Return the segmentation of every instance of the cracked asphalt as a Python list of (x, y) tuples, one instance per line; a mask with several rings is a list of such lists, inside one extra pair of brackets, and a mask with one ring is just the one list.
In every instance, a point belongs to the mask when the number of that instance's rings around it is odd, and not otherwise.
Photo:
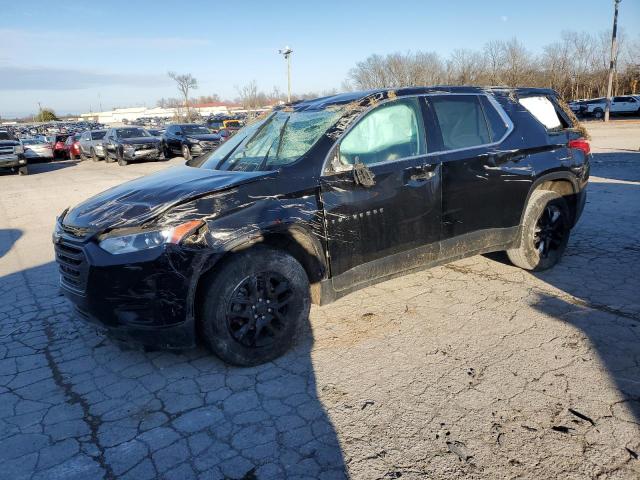
[(307, 331), (294, 350), (273, 363), (247, 369), (228, 367), (203, 349), (181, 352), (146, 352), (117, 344), (73, 315), (70, 306), (59, 294), (50, 236), (55, 217), (63, 208), (124, 180), (167, 167), (167, 162), (120, 166), (89, 162), (36, 165), (29, 176), (0, 175), (0, 479), (255, 479), (304, 478), (337, 479), (508, 478), (621, 479), (640, 478), (640, 134), (640, 121), (608, 124), (588, 123), (595, 151), (587, 206), (561, 263), (552, 270), (534, 275), (510, 266), (502, 255), (478, 256), (364, 289), (322, 309), (313, 306)]

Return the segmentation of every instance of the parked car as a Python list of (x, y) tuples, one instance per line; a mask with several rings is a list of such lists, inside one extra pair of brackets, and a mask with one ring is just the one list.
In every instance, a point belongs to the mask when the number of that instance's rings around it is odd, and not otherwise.
[[(635, 114), (640, 115), (640, 95), (633, 95), (629, 96), (616, 96), (612, 98), (610, 109), (610, 115), (624, 115)], [(585, 114), (589, 114), (598, 119), (603, 118), (606, 107), (607, 98), (599, 98), (588, 102)]]
[(81, 158), (90, 157), (94, 161), (98, 161), (105, 157), (102, 142), (107, 130), (89, 130), (82, 133), (79, 140)]
[(194, 346), (197, 337), (226, 362), (239, 365), (254, 365), (276, 358), (288, 349), (309, 312), (310, 303), (326, 304), (351, 292), (404, 273), (487, 252), (505, 251), (512, 263), (527, 270), (546, 270), (560, 261), (571, 232), (583, 210), (589, 173), (590, 147), (557, 102), (556, 93), (547, 89), (519, 88), (427, 87), (347, 93), (298, 103), (275, 111), (246, 127), (215, 150), (185, 164), (119, 185), (61, 213), (53, 235), (63, 290), (83, 317), (107, 327), (113, 336), (144, 344), (175, 348)]
[(107, 130), (102, 143), (106, 162), (112, 162), (117, 160), (120, 166), (126, 166), (130, 161), (147, 160), (157, 160), (162, 157), (161, 139), (151, 136), (144, 128), (132, 126), (131, 127), (113, 128)]
[(243, 126), (243, 122), (239, 119), (221, 118), (214, 118), (216, 117), (208, 119), (206, 123), (208, 128), (210, 128), (213, 133), (218, 133), (218, 131), (222, 129), (226, 129), (231, 132), (237, 131)]
[(40, 159), (41, 160), (53, 160), (53, 148), (50, 143), (44, 140), (33, 138), (22, 139), (21, 142), (24, 148), (24, 154), (27, 159), (33, 161)]
[(0, 169), (10, 169), (13, 171), (17, 171), (19, 175), (28, 175), (28, 161), (24, 154), (24, 147), (15, 136), (15, 135), (7, 130), (0, 130)]
[(67, 137), (64, 144), (64, 147), (66, 158), (73, 160), (77, 158), (81, 157), (80, 134), (72, 134)]
[(65, 147), (65, 143), (69, 136), (68, 134), (58, 134), (51, 136), (52, 140), (51, 141), (54, 159), (63, 159), (68, 158), (67, 150)]
[(163, 150), (165, 158), (169, 159), (176, 154), (181, 155), (187, 160), (204, 154), (216, 148), (220, 142), (220, 136), (216, 134), (212, 134), (210, 130), (203, 125), (195, 124), (175, 124), (168, 126), (162, 138)]

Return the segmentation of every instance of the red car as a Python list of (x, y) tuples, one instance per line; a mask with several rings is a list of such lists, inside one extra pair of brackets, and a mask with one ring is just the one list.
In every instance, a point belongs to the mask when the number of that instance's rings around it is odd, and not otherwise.
[(63, 146), (65, 154), (65, 158), (73, 160), (81, 156), (80, 138), (81, 134), (74, 134), (68, 136)]
[(53, 159), (67, 158), (67, 152), (65, 147), (65, 143), (69, 136), (68, 134), (55, 134), (51, 139), (51, 143), (53, 151)]

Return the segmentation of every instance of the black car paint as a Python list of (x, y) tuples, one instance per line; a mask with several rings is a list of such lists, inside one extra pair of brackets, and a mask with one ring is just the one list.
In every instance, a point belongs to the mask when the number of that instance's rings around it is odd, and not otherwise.
[[(108, 327), (113, 333), (142, 343), (180, 348), (194, 345), (196, 337), (196, 310), (199, 280), (235, 251), (262, 242), (287, 249), (303, 264), (311, 280), (313, 301), (323, 305), (356, 289), (417, 269), (425, 268), (470, 255), (514, 247), (521, 219), (530, 191), (542, 182), (560, 179), (572, 185), (568, 200), (574, 205), (575, 221), (581, 213), (589, 171), (587, 155), (567, 148), (570, 130), (551, 134), (512, 98), (518, 95), (555, 95), (552, 91), (535, 89), (480, 89), (468, 87), (439, 87), (352, 93), (300, 103), (287, 108), (312, 108), (329, 104), (347, 105), (344, 116), (299, 161), (272, 172), (222, 172), (183, 166), (160, 172), (111, 189), (88, 200), (61, 216), (61, 233), (55, 238), (57, 258), (65, 277), (65, 268), (76, 268), (64, 258), (72, 252), (84, 270), (79, 273), (80, 289), (62, 283), (64, 293), (73, 301), (83, 315)], [(454, 152), (433, 151), (423, 156), (372, 166), (376, 184), (369, 188), (354, 183), (351, 172), (324, 174), (339, 139), (362, 114), (378, 104), (402, 96), (440, 95), (448, 93), (493, 94), (514, 122), (514, 129), (502, 143)], [(135, 253), (111, 255), (99, 248), (96, 240), (115, 231), (175, 224), (198, 218), (205, 225), (179, 246), (169, 245)], [(427, 132), (438, 132), (425, 101)]]
[[(182, 130), (182, 126), (191, 126), (194, 124), (178, 124), (168, 126), (165, 132), (162, 136), (162, 144), (170, 153), (181, 154), (183, 146), (187, 146), (192, 154), (196, 157), (214, 149), (220, 142), (221, 137), (217, 134), (185, 134)], [(195, 143), (193, 139), (200, 141)]]
[[(105, 159), (113, 158), (117, 159), (120, 154), (124, 160), (131, 161), (146, 159), (157, 159), (161, 157), (161, 141), (159, 138), (150, 136), (123, 138), (117, 136), (116, 132), (117, 128), (110, 128), (106, 133), (102, 142)], [(142, 157), (131, 155), (128, 150), (124, 149), (124, 145), (133, 145), (137, 148), (144, 148), (155, 149), (157, 152)]]

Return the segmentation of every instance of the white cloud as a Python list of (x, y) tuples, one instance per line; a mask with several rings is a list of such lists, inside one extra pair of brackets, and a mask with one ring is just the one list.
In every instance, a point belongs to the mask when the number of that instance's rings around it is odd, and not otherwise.
[(507, 22), (508, 20), (508, 16), (504, 15), (500, 17), (501, 21), (503, 22)]

